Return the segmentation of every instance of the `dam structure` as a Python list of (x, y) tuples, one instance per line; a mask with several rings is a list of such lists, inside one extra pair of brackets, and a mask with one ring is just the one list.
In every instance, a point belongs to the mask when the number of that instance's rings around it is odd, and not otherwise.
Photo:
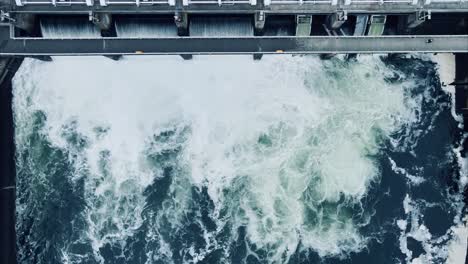
[[(366, 54), (441, 53), (455, 53), (457, 73), (454, 81), (457, 113), (463, 116), (466, 132), (468, 128), (468, 0), (0, 0), (0, 129), (0, 142), (2, 154), (0, 159), (0, 263), (16, 263), (15, 220), (15, 162), (14, 129), (12, 107), (12, 79), (25, 57), (51, 61), (53, 56), (105, 56), (116, 61), (123, 56), (164, 55), (179, 55), (187, 61), (195, 55), (249, 54), (259, 61), (264, 54), (317, 54), (326, 59), (338, 54), (346, 54), (350, 57), (360, 54)], [(464, 141), (463, 153), (468, 149), (468, 140)]]
[[(135, 54), (180, 54), (187, 58), (194, 54), (256, 54), (256, 58), (269, 53), (290, 53), (294, 54), (321, 53), (394, 53), (417, 52), (468, 52), (468, 37), (465, 24), (468, 11), (468, 1), (462, 0), (275, 0), (123, 0), (0, 0), (0, 6), (2, 22), (0, 26), (1, 55), (39, 56), (62, 55), (107, 55), (111, 56)], [(60, 34), (67, 30), (68, 34)]]

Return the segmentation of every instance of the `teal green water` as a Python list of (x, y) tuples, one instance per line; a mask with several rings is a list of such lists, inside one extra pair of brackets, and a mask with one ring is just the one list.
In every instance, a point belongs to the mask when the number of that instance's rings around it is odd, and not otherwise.
[(177, 57), (129, 58), (116, 62), (102, 58), (55, 58), (52, 63), (27, 60), (15, 78), (14, 104), (17, 156), (17, 241), (20, 263), (408, 263), (416, 258), (431, 263), (443, 263), (447, 256), (447, 247), (462, 213), (460, 169), (456, 150), (461, 133), (450, 113), (452, 99), (441, 88), (434, 62), (410, 58), (390, 59), (362, 55), (356, 62), (337, 58), (324, 62), (315, 57), (268, 56), (258, 62), (246, 57), (199, 57), (186, 63)]

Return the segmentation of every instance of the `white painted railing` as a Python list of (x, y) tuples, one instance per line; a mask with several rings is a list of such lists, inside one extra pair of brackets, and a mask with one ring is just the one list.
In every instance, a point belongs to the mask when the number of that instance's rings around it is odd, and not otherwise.
[(149, 5), (175, 5), (175, 0), (100, 0), (99, 2), (101, 6), (116, 5), (134, 5), (138, 6)]
[[(343, 0), (344, 5), (375, 4), (375, 5), (392, 4), (399, 4), (418, 5), (419, 2), (425, 5), (435, 4), (452, 3), (468, 3), (468, 0)], [(265, 5), (292, 5), (315, 4), (324, 4), (337, 5), (339, 0), (264, 0)]]
[(411, 4), (416, 5), (418, 4), (418, 0), (345, 0), (345, 4), (347, 5), (354, 4), (406, 4)]
[(17, 6), (31, 5), (47, 5), (60, 6), (81, 5), (87, 5), (92, 6), (94, 1), (90, 0), (15, 0), (15, 2)]
[[(322, 4), (337, 5), (339, 0), (264, 0), (266, 5), (290, 4), (300, 5), (307, 4)], [(378, 5), (385, 4), (408, 4), (417, 5), (419, 0), (344, 0), (344, 5), (359, 4), (374, 4)], [(431, 0), (434, 1), (465, 1), (463, 0)], [(432, 1), (430, 0), (424, 0), (427, 1)]]
[[(94, 0), (15, 0), (16, 6), (33, 5), (51, 5), (56, 6), (79, 5), (94, 6)], [(95, 0), (100, 6), (119, 5), (134, 5), (138, 6), (151, 5), (166, 5), (175, 6), (175, 0)], [(183, 0), (183, 5), (205, 4), (222, 5), (245, 4), (256, 5), (258, 0)]]
[[(293, 5), (318, 4), (337, 5), (339, 1), (345, 5), (358, 5), (371, 4), (380, 5), (403, 4), (414, 5), (423, 4), (425, 5), (451, 3), (468, 3), (468, 0), (263, 0), (266, 6), (273, 5)], [(15, 0), (16, 6), (33, 5), (42, 5), (63, 6), (80, 5), (93, 6), (97, 1), (100, 6), (119, 5), (134, 5), (138, 6), (157, 5), (164, 5), (175, 6), (175, 0)], [(258, 0), (182, 0), (183, 6), (194, 5), (217, 5), (221, 6), (226, 5), (245, 4), (256, 5)]]
[(468, 2), (468, 0), (425, 0), (425, 2), (423, 2), (427, 5), (433, 3), (437, 4), (438, 3), (442, 4), (445, 3), (461, 3)]
[(205, 4), (219, 5), (220, 6), (225, 5), (244, 4), (256, 5), (257, 4), (257, 0), (183, 0), (183, 5)]
[[(94, 4), (94, 0), (14, 0), (17, 6), (32, 5), (44, 5), (63, 6), (78, 5), (82, 5), (93, 6)], [(175, 0), (95, 0), (98, 1), (100, 6), (117, 5), (135, 5), (139, 6), (148, 5), (166, 5), (175, 6)]]
[(337, 0), (264, 0), (264, 4), (266, 5), (285, 4), (301, 5), (306, 4), (324, 4), (335, 5), (337, 4)]

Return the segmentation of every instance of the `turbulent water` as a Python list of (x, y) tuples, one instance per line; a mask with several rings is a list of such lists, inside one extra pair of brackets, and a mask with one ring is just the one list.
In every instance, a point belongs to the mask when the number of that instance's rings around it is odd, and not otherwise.
[(14, 110), (17, 156), (17, 241), (20, 263), (356, 263), (444, 263), (448, 255), (448, 246), (463, 215), (462, 189), (465, 176), (457, 148), (461, 137), (459, 125), (451, 115), (452, 98), (442, 90), (434, 62), (421, 59), (362, 56), (355, 60), (336, 58), (326, 61), (313, 57), (266, 56), (259, 62), (243, 56), (198, 57), (189, 62), (176, 57), (129, 57), (117, 62), (102, 58), (54, 58), (54, 62), (26, 61), (14, 79)]

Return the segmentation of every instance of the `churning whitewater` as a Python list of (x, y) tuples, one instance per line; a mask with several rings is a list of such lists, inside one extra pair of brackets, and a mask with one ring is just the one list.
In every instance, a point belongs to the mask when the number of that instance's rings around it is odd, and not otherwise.
[[(460, 168), (455, 148), (461, 133), (450, 113), (451, 99), (440, 87), (434, 63), (425, 60), (405, 58), (391, 60), (374, 56), (364, 56), (349, 61), (338, 58), (323, 62), (316, 57), (266, 57), (259, 62), (245, 56), (197, 57), (189, 62), (176, 57), (129, 57), (117, 62), (103, 58), (56, 58), (50, 63), (26, 60), (14, 81), (14, 108), (17, 160), (17, 219), (19, 259), (21, 263), (315, 263), (322, 261), (329, 263), (408, 263), (416, 259), (424, 263), (442, 263), (447, 257), (447, 245), (453, 234), (451, 227), (461, 223), (462, 205), (459, 182)], [(425, 231), (423, 238), (413, 234)]]

